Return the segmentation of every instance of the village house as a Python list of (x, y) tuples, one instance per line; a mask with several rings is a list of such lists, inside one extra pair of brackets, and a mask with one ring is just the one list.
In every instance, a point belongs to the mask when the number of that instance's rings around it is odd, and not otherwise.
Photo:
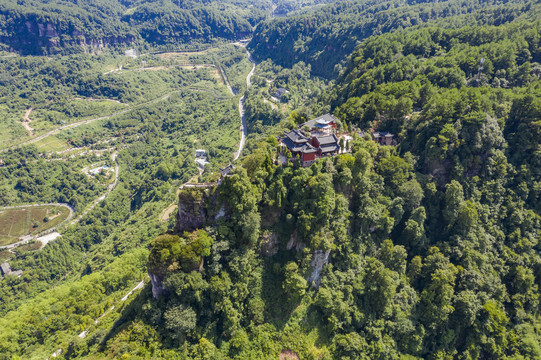
[(19, 277), (21, 276), (23, 272), (22, 270), (12, 271), (11, 267), (10, 266), (7, 262), (3, 262), (5, 263), (0, 264), (0, 275), (2, 275), (2, 277), (10, 275)]
[(206, 150), (202, 149), (197, 149), (195, 152), (195, 161), (200, 169), (202, 170), (206, 167), (204, 166), (210, 163), (207, 161), (207, 157)]
[(222, 169), (221, 167), (220, 169), (221, 177), (222, 179), (230, 175), (230, 173), (234, 168), (234, 166), (230, 163), (229, 165)]

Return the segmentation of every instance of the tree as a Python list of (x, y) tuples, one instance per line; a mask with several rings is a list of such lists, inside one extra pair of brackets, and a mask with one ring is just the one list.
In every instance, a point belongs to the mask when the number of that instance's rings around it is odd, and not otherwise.
[(282, 287), (284, 291), (288, 296), (290, 301), (294, 303), (298, 302), (305, 295), (308, 284), (306, 280), (298, 272), (298, 265), (294, 262), (290, 262), (285, 265), (284, 271), (284, 281)]
[(179, 305), (168, 309), (164, 314), (165, 324), (166, 328), (170, 331), (170, 336), (173, 338), (178, 339), (182, 341), (195, 329), (197, 320), (197, 313), (191, 308), (183, 305)]

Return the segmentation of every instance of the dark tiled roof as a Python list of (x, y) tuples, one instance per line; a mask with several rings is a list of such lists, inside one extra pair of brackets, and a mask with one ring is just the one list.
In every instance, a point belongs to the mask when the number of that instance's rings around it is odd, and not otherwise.
[(307, 143), (298, 144), (294, 143), (290, 138), (286, 137), (282, 141), (287, 147), (290, 151), (297, 153), (301, 152), (304, 153), (313, 153), (317, 151), (316, 147), (315, 149), (311, 144)]
[(285, 133), (285, 139), (288, 139), (297, 144), (300, 144), (305, 143), (309, 141), (310, 140), (301, 133), (298, 130), (294, 129), (289, 132)]
[(222, 176), (226, 176), (229, 175), (229, 174), (232, 170), (234, 168), (232, 164), (229, 164), (228, 166), (223, 169), (220, 169), (221, 173)]
[(11, 273), (11, 269), (9, 264), (5, 262), (0, 265), (0, 268), (2, 272), (4, 275), (9, 275), (7, 274)]
[(338, 143), (338, 139), (337, 138), (334, 134), (330, 134), (330, 135), (321, 136), (317, 137), (318, 143), (319, 141), (320, 146), (324, 146)]
[(311, 145), (309, 144), (305, 144), (303, 149), (302, 152), (307, 154), (309, 153), (313, 153), (317, 152), (317, 149)]
[(320, 147), (322, 153), (326, 153), (336, 151), (340, 150), (339, 149), (339, 145), (335, 144), (331, 144), (333, 145), (324, 146)]
[(325, 114), (321, 116), (304, 123), (299, 126), (300, 127), (309, 126), (307, 127), (312, 128), (316, 126), (316, 124), (322, 125), (327, 124), (331, 122), (335, 122), (335, 124), (338, 120), (333, 115), (329, 114)]

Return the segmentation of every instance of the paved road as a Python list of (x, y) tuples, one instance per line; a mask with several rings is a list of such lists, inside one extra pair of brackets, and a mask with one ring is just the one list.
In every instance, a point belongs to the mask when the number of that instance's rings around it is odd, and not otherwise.
[[(4, 210), (19, 209), (34, 207), (49, 206), (60, 206), (68, 209), (69, 213), (68, 218), (62, 222), (62, 223), (47, 230), (48, 232), (52, 232), (62, 224), (72, 219), (74, 215), (74, 210), (69, 204), (63, 203), (45, 203), (43, 204), (39, 204), (21, 205), (4, 207), (0, 207), (0, 211)], [(0, 249), (12, 249), (18, 246), (23, 245), (28, 243), (36, 238), (36, 236), (30, 236), (25, 239), (15, 243), (8, 245), (0, 246)]]
[(16, 145), (0, 150), (0, 152), (4, 152), (10, 149), (14, 149), (22, 146), (32, 144), (51, 136), (56, 134), (60, 131), (76, 127), (86, 124), (101, 120), (105, 120), (110, 118), (130, 112), (142, 106), (149, 105), (167, 99), (173, 92), (161, 97), (147, 102), (135, 105), (127, 109), (120, 111), (116, 112), (112, 114), (91, 119), (81, 121), (70, 124), (64, 125), (60, 127), (50, 131), (37, 137)]
[[(238, 151), (234, 155), (234, 160), (237, 160), (240, 156), (244, 147), (246, 139), (247, 133), (247, 127), (245, 119), (244, 95), (239, 99), (239, 112), (241, 119), (241, 137)], [(252, 63), (252, 68), (246, 78), (247, 88), (251, 86), (251, 78), (254, 73), (256, 65), (255, 61), (248, 50), (246, 50), (249, 59)], [(243, 45), (238, 45), (241, 46)]]

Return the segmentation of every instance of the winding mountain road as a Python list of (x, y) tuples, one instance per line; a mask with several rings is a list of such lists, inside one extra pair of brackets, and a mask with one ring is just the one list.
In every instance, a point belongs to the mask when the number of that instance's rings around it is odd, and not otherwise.
[(94, 201), (89, 208), (88, 207), (87, 209), (69, 224), (73, 225), (77, 223), (87, 214), (92, 210), (102, 201), (107, 197), (116, 186), (118, 182), (119, 174), (119, 165), (117, 159), (116, 161), (117, 153), (118, 152), (114, 152), (111, 156), (112, 160), (115, 162), (115, 178), (113, 182), (108, 187), (106, 193), (101, 196)]
[[(59, 224), (47, 230), (48, 232), (52, 232), (61, 225), (67, 222), (73, 218), (75, 210), (69, 204), (65, 203), (44, 203), (42, 204), (37, 204), (21, 205), (4, 207), (0, 207), (0, 211), (4, 210), (21, 209), (34, 207), (51, 206), (58, 206), (63, 207), (69, 210), (69, 214), (67, 218)], [(12, 249), (21, 245), (23, 245), (28, 243), (36, 238), (36, 236), (31, 236), (27, 238), (12, 244), (0, 246), (0, 250)]]
[[(245, 118), (244, 95), (239, 99), (239, 112), (241, 120), (241, 137), (238, 151), (234, 155), (234, 160), (237, 160), (240, 156), (245, 145), (246, 137), (248, 132), (246, 123)], [(247, 49), (245, 49), (249, 59), (252, 63), (252, 67), (251, 71), (247, 74), (246, 80), (247, 88), (251, 87), (251, 79), (255, 71), (256, 63)], [(234, 95), (232, 88), (228, 84), (228, 86), (233, 94)], [(238, 46), (243, 46), (239, 44), (235, 44)]]

